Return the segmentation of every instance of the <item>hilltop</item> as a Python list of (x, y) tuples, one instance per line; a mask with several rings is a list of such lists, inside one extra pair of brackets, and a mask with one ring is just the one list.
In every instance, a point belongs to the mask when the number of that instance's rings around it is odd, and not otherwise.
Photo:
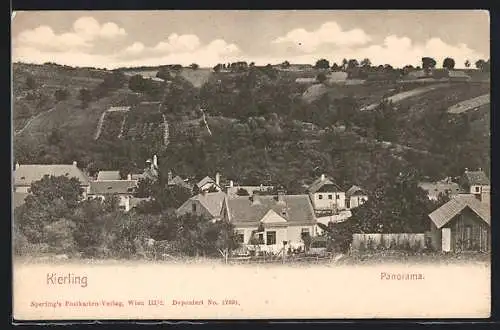
[[(489, 168), (489, 104), (485, 103), (459, 113), (449, 113), (447, 109), (459, 103), (489, 94), (490, 84), (482, 78), (465, 81), (404, 81), (399, 79), (345, 83), (303, 84), (295, 80), (301, 73), (280, 71), (269, 67), (255, 68), (240, 72), (214, 72), (208, 69), (183, 68), (169, 71), (168, 79), (156, 82), (151, 81), (131, 90), (130, 82), (133, 76), (156, 77), (162, 68), (124, 68), (112, 71), (88, 68), (73, 68), (49, 65), (40, 66), (20, 64), (14, 66), (14, 125), (18, 133), (15, 137), (15, 157), (21, 162), (70, 162), (75, 159), (84, 166), (94, 162), (99, 168), (138, 167), (153, 153), (159, 154), (162, 169), (186, 175), (205, 174), (220, 171), (227, 176), (249, 181), (276, 180), (287, 184), (289, 190), (300, 190), (300, 180), (309, 180), (322, 171), (328, 172), (342, 184), (360, 184), (368, 186), (376, 175), (384, 175), (399, 168), (413, 168), (423, 176), (439, 177), (461, 172), (464, 166)], [(80, 89), (92, 90), (92, 97), (85, 106), (79, 97)], [(131, 111), (104, 114), (110, 107), (129, 106)], [(65, 89), (70, 95), (62, 100), (56, 100), (55, 91)], [(144, 109), (144, 104), (156, 104), (151, 112)], [(317, 71), (304, 73), (304, 77), (316, 77)], [(205, 124), (200, 108), (206, 116)]]

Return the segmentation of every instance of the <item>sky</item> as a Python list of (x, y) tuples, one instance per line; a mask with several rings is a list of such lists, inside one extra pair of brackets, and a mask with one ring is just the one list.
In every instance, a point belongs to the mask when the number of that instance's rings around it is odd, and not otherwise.
[(16, 12), (12, 20), (12, 58), (14, 62), (38, 63), (52, 62), (74, 66), (87, 66), (112, 69), (127, 66), (153, 66), (169, 64), (188, 65), (195, 62), (202, 67), (212, 67), (218, 63), (226, 63), (241, 60), (253, 62), (257, 65), (277, 64), (287, 60), (291, 63), (312, 64), (321, 58), (340, 64), (343, 58), (361, 60), (368, 57), (374, 65), (390, 64), (396, 68), (409, 64), (419, 67), (423, 56), (433, 57), (440, 67), (445, 57), (454, 57), (457, 69), (463, 67), (466, 59), (473, 63), (479, 59), (488, 59), (490, 55), (490, 43), (489, 12), (479, 10), (415, 10), (411, 11), (395, 10), (368, 10), (364, 11), (344, 10), (225, 11), (220, 10), (180, 11), (44, 11)]

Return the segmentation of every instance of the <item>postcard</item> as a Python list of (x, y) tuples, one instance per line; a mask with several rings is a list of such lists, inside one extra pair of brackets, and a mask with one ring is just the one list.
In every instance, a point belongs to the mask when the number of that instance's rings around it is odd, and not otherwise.
[(12, 144), (13, 316), (16, 321), (51, 320), (140, 320), (451, 318), (489, 318), (491, 305), (490, 122), (490, 56), (489, 15), (488, 11), (390, 10), (252, 10), (158, 11), (44, 11), (16, 12), (12, 19)]

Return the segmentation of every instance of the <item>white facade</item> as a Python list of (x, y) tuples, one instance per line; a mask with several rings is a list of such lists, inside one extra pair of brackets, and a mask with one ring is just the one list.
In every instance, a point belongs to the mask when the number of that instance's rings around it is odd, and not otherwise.
[(313, 206), (315, 210), (342, 210), (346, 208), (346, 202), (345, 192), (317, 192), (310, 195)]
[(368, 196), (364, 195), (354, 195), (349, 198), (349, 207), (347, 208), (352, 209), (360, 206), (363, 204), (368, 200)]
[[(114, 197), (115, 195), (118, 199), (118, 206), (122, 208), (127, 212), (131, 209), (130, 205), (130, 201), (132, 197), (132, 195), (120, 194), (115, 194)], [(103, 195), (89, 195), (88, 199), (98, 199), (105, 200), (105, 196)]]
[[(316, 235), (316, 225), (305, 225), (301, 226), (297, 225), (290, 226), (286, 225), (269, 225), (264, 227), (264, 232), (255, 234), (258, 239), (258, 235), (262, 235), (262, 240), (264, 244), (260, 244), (255, 247), (261, 251), (278, 252), (284, 247), (283, 242), (287, 241), (287, 247), (297, 248), (303, 246), (302, 233), (308, 231), (311, 237)], [(240, 227), (236, 226), (235, 231), (237, 235), (242, 235), (242, 244), (250, 249), (254, 247), (250, 242), (253, 233), (258, 227)], [(268, 239), (272, 239), (274, 241), (269, 242)], [(267, 244), (274, 242), (274, 244)]]

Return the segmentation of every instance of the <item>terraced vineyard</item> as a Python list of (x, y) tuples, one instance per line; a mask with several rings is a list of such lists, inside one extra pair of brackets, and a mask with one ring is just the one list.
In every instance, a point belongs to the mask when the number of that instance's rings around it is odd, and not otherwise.
[(161, 113), (150, 113), (146, 114), (135, 111), (131, 111), (128, 115), (123, 126), (122, 138), (126, 140), (139, 141), (160, 140), (163, 144), (164, 138), (164, 128), (163, 119)]
[(121, 112), (115, 111), (117, 112), (107, 112), (104, 120), (99, 138), (100, 139), (111, 140), (117, 140), (120, 133), (122, 123), (124, 119), (127, 114), (125, 112)]

